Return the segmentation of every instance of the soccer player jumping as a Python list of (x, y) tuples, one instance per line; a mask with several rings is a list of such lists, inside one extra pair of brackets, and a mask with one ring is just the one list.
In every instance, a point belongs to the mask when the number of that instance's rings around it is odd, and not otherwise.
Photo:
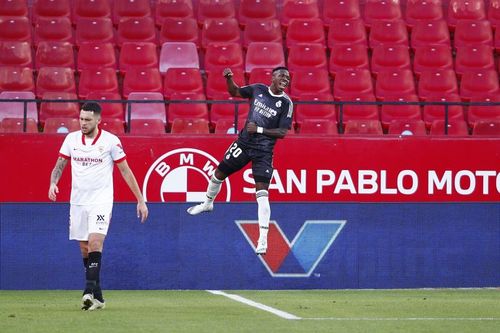
[(273, 174), (273, 151), (277, 139), (285, 137), (292, 124), (293, 104), (290, 98), (284, 91), (290, 82), (290, 75), (287, 67), (278, 67), (272, 70), (272, 81), (270, 86), (263, 84), (254, 84), (241, 87), (237, 86), (233, 80), (233, 74), (230, 68), (224, 69), (223, 74), (227, 81), (227, 88), (231, 96), (249, 98), (251, 106), (246, 123), (237, 140), (231, 144), (211, 178), (207, 189), (205, 202), (189, 208), (187, 212), (192, 215), (213, 211), (213, 203), (226, 177), (241, 169), (251, 161), (252, 165), (252, 172), (256, 188), (256, 198), (258, 205), (259, 238), (256, 250), (257, 255), (264, 255), (267, 250), (267, 236), (269, 227), (270, 211), (268, 188)]

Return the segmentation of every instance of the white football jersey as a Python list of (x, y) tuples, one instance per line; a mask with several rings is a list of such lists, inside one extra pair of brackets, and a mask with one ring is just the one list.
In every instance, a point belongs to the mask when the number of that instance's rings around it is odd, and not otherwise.
[(59, 152), (61, 157), (71, 160), (72, 176), (71, 204), (81, 205), (113, 203), (113, 172), (114, 164), (123, 161), (126, 157), (120, 141), (118, 137), (106, 131), (99, 129), (98, 133), (94, 139), (86, 139), (84, 135), (80, 131), (69, 133), (66, 137)]

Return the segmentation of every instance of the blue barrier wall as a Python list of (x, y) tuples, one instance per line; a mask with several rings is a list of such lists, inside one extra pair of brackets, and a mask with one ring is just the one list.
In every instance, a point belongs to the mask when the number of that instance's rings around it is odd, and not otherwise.
[[(271, 255), (267, 260), (274, 261), (274, 272), (266, 267), (266, 261), (256, 256), (250, 244), (252, 223), (238, 225), (235, 221), (256, 220), (256, 205), (252, 203), (219, 203), (213, 213), (194, 217), (186, 215), (187, 204), (150, 204), (150, 219), (142, 226), (135, 218), (135, 205), (121, 203), (114, 206), (112, 225), (105, 245), (102, 272), (102, 284), (105, 289), (268, 289), (467, 287), (500, 286), (500, 203), (483, 203), (341, 204), (272, 203), (272, 219), (276, 221), (275, 230), (280, 229), (293, 247), (278, 265)], [(69, 204), (0, 204), (0, 289), (80, 289), (84, 283), (83, 269), (77, 244), (67, 239)]]

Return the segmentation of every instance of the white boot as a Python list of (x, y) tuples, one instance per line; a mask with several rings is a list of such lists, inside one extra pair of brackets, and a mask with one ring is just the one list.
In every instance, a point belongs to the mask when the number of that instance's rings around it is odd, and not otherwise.
[(187, 211), (190, 215), (197, 215), (203, 212), (211, 212), (213, 209), (213, 202), (209, 202), (211, 203), (202, 203), (188, 208)]

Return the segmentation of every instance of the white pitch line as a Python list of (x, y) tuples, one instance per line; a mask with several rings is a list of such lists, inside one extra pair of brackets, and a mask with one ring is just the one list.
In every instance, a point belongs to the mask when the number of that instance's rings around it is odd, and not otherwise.
[(226, 293), (222, 291), (218, 290), (205, 290), (208, 292), (215, 295), (220, 295), (229, 298), (233, 300), (259, 309), (268, 312), (285, 319), (292, 320), (299, 320), (303, 318), (301, 318), (289, 313), (283, 311), (251, 300), (238, 295)]
[(322, 321), (320, 320), (343, 321), (500, 321), (500, 318), (482, 318), (478, 317), (474, 318), (475, 317), (467, 318), (458, 318), (448, 317), (442, 318), (426, 317), (420, 318), (416, 317), (414, 318), (410, 317), (406, 318), (402, 317), (403, 318), (376, 318), (364, 317), (354, 318), (344, 317), (346, 318), (338, 317), (326, 317), (324, 318), (300, 318), (303, 320), (315, 320)]

